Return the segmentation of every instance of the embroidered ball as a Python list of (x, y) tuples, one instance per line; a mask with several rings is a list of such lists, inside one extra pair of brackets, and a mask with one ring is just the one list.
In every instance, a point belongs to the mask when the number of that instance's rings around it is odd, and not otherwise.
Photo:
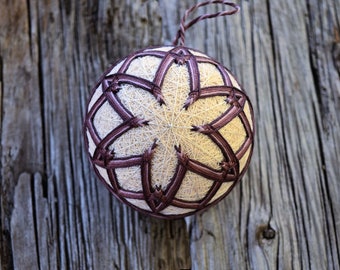
[(248, 98), (236, 80), (225, 67), (206, 55), (195, 50), (180, 46), (148, 48), (132, 54), (111, 67), (96, 86), (90, 98), (84, 124), (84, 131), (87, 151), (95, 172), (113, 194), (123, 202), (142, 212), (161, 218), (173, 218), (187, 216), (215, 204), (227, 195), (244, 174), (249, 164), (253, 148), (253, 110)]

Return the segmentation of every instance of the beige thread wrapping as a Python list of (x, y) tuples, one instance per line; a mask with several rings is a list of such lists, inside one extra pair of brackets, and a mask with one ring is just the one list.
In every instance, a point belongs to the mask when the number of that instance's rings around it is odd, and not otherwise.
[[(160, 186), (165, 189), (174, 173), (178, 161), (174, 147), (180, 145), (182, 150), (191, 158), (216, 169), (220, 168), (219, 163), (224, 160), (221, 151), (207, 136), (190, 130), (193, 126), (197, 126), (209, 123), (218, 117), (231, 106), (225, 102), (226, 96), (218, 96), (196, 100), (186, 111), (183, 107), (190, 89), (187, 65), (178, 65), (174, 63), (166, 74), (162, 88), (162, 92), (166, 105), (160, 106), (156, 99), (147, 91), (127, 84), (121, 86), (118, 96), (123, 105), (134, 115), (149, 121), (149, 126), (131, 129), (116, 140), (110, 147), (114, 152), (116, 158), (140, 155), (153, 144), (156, 138), (157, 146), (152, 161), (152, 187)], [(177, 199), (188, 201), (197, 201), (203, 199), (213, 184), (213, 181), (188, 171), (176, 195)], [(123, 121), (107, 102), (98, 111), (93, 119), (94, 125), (101, 139), (116, 127)], [(152, 56), (145, 56), (133, 60), (126, 73), (132, 75), (152, 81), (162, 59)], [(235, 153), (246, 139), (246, 132), (240, 118), (238, 116), (219, 131), (227, 140)], [(137, 192), (142, 190), (140, 171), (139, 167), (115, 169), (118, 183), (124, 190)], [(201, 87), (224, 85), (221, 74), (215, 66), (209, 63), (199, 63), (199, 67)], [(195, 211), (192, 209), (183, 209), (173, 206), (169, 206), (160, 213), (167, 214), (181, 214)], [(210, 201), (210, 204), (226, 193), (233, 183), (224, 183)], [(132, 204), (144, 210), (150, 209), (145, 202), (135, 199), (126, 199)], [(102, 90), (100, 85), (89, 103), (89, 111), (96, 100), (100, 98)], [(244, 168), (249, 156), (249, 149), (240, 161), (240, 171)], [(89, 139), (90, 143), (89, 153), (93, 156), (94, 148), (93, 141)], [(109, 74), (116, 73), (124, 61), (121, 61)], [(245, 104), (245, 115), (250, 119), (249, 105)], [(109, 185), (105, 170), (98, 171)], [(240, 87), (234, 78), (229, 74), (233, 85), (238, 88)], [(145, 50), (169, 51), (171, 47)], [(190, 51), (198, 56), (208, 57), (202, 53)]]

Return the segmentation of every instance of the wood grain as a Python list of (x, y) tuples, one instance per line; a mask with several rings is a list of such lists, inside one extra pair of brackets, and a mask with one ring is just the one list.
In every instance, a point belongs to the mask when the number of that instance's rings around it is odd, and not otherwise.
[[(0, 269), (285, 269), (339, 269), (340, 261), (340, 66), (340, 2), (332, 0), (281, 1), (277, 0), (240, 1), (241, 11), (238, 15), (201, 22), (186, 33), (186, 45), (205, 52), (232, 70), (244, 87), (253, 102), (256, 116), (256, 145), (250, 169), (242, 181), (224, 201), (200, 215), (173, 221), (156, 220), (137, 213), (117, 201), (96, 178), (91, 170), (85, 154), (81, 127), (87, 99), (91, 89), (103, 71), (114, 61), (137, 49), (152, 45), (170, 44), (176, 33), (180, 18), (186, 9), (197, 2), (172, 0), (102, 1), (71, 1), (5, 0), (0, 3), (0, 114), (1, 118), (0, 241)], [(203, 8), (201, 12), (216, 12), (222, 8), (216, 5)]]

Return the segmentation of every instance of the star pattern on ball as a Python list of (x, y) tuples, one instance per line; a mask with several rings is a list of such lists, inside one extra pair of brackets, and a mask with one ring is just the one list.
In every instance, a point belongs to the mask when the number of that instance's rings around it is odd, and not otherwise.
[[(113, 193), (127, 203), (126, 199), (144, 200), (154, 215), (161, 215), (162, 210), (170, 206), (199, 210), (207, 206), (223, 183), (228, 182), (236, 183), (244, 172), (244, 165), (240, 168), (240, 159), (252, 150), (253, 130), (244, 109), (249, 100), (244, 92), (234, 86), (226, 69), (215, 61), (203, 55), (194, 55), (189, 49), (179, 46), (167, 51), (157, 50), (144, 50), (131, 55), (121, 62), (117, 71), (107, 73), (100, 82), (102, 93), (91, 106), (85, 124), (85, 129), (93, 141), (94, 149), (91, 158), (98, 175), (102, 175), (104, 169), (110, 182), (109, 187)], [(208, 193), (199, 201), (187, 201), (176, 197), (185, 176), (189, 172), (212, 181)], [(99, 134), (93, 122), (96, 114), (104, 104), (109, 104), (117, 116), (117, 122), (110, 131), (103, 135)], [(119, 169), (132, 167), (139, 168), (136, 172), (140, 172), (141, 188), (136, 192), (125, 190), (119, 184), (117, 173)], [(200, 71), (200, 64), (213, 65), (221, 75), (221, 82), (205, 86)], [(243, 128), (242, 134), (234, 134), (235, 138), (239, 137), (240, 143), (233, 147), (222, 134), (222, 129), (228, 125), (232, 125), (236, 117)], [(152, 72), (138, 60), (147, 57), (158, 58), (156, 71)], [(213, 97), (216, 108), (215, 113), (208, 116), (207, 112), (214, 111), (212, 107), (206, 108), (205, 102)], [(132, 70), (134, 64), (141, 70), (137, 77)], [(167, 157), (175, 157), (177, 161), (174, 165), (167, 161)], [(219, 152), (218, 156), (210, 154), (212, 147)], [(138, 140), (134, 140), (142, 130), (144, 135)], [(151, 170), (158, 165), (158, 173)], [(195, 144), (195, 138), (202, 143)], [(90, 145), (88, 135), (86, 144)], [(178, 91), (178, 89), (187, 89), (187, 91)], [(167, 183), (163, 185), (165, 176)], [(144, 148), (141, 152), (140, 145)]]

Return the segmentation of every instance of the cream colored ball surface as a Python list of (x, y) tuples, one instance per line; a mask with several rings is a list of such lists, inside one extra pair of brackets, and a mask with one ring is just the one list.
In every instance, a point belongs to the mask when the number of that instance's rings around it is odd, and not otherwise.
[(226, 68), (208, 56), (195, 50), (180, 46), (174, 47), (162, 47), (148, 48), (134, 53), (115, 64), (104, 75), (93, 91), (89, 101), (84, 126), (84, 132), (87, 151), (95, 172), (113, 194), (123, 202), (144, 213), (161, 218), (174, 218), (186, 216), (207, 208), (224, 198), (243, 175), (249, 164), (253, 147), (253, 110), (248, 98), (236, 80)]

